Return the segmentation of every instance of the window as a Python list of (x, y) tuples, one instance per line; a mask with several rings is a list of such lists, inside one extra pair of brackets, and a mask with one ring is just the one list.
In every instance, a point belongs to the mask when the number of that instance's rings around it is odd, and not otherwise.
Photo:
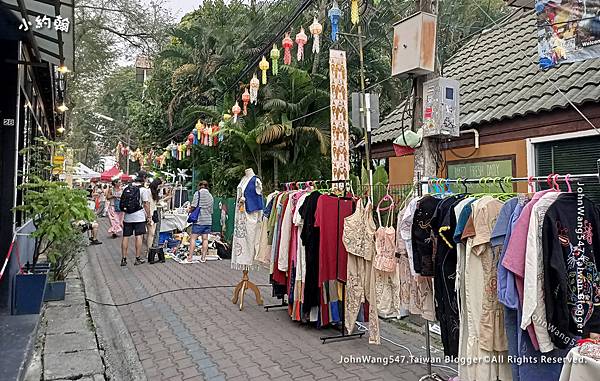
[[(565, 174), (593, 174), (598, 173), (597, 159), (600, 159), (600, 135), (594, 135), (585, 137), (536, 143), (535, 144), (535, 167), (537, 176), (547, 176), (552, 173)], [(591, 182), (588, 181), (583, 188), (585, 195), (598, 204), (600, 203), (600, 185), (597, 181)], [(568, 187), (563, 183), (561, 183), (561, 189), (566, 191)], [(547, 184), (540, 184), (543, 189), (548, 189)]]

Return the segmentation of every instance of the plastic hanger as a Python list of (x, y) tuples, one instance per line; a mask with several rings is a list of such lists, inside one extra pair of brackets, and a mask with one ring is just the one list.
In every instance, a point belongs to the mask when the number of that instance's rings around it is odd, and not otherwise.
[(571, 174), (567, 174), (565, 177), (565, 181), (567, 185), (568, 191), (569, 193), (573, 191), (572, 190), (570, 180)]
[(532, 188), (530, 193), (535, 193), (535, 187), (534, 178), (533, 176), (529, 176), (528, 179), (528, 187)]
[(552, 177), (552, 181), (553, 189), (558, 192), (560, 192), (560, 185), (558, 183), (558, 177), (560, 176), (558, 173), (553, 176)]

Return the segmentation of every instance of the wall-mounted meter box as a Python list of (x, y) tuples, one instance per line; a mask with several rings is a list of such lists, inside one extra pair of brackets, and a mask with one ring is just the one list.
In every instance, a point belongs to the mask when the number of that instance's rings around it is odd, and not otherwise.
[(428, 137), (458, 137), (460, 134), (459, 111), (459, 82), (451, 79), (439, 77), (432, 80), (425, 82), (423, 86), (423, 136)]
[(436, 49), (436, 25), (437, 19), (436, 15), (422, 12), (419, 12), (409, 17), (400, 21), (394, 25), (394, 33), (392, 59), (392, 75), (422, 75), (434, 72)]

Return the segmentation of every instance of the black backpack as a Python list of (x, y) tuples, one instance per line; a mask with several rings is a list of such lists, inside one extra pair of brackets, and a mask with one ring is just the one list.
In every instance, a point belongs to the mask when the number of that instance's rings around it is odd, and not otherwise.
[(120, 210), (128, 214), (134, 213), (142, 209), (140, 191), (139, 187), (132, 185), (128, 185), (123, 191), (120, 200), (119, 206)]

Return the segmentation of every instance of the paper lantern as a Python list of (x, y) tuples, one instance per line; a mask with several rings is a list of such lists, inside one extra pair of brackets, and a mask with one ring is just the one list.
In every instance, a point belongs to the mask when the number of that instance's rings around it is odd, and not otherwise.
[(302, 26), (300, 30), (300, 31), (296, 36), (295, 40), (297, 45), (298, 45), (297, 52), (297, 59), (299, 62), (303, 60), (304, 56), (304, 45), (308, 42), (308, 38)]
[(257, 102), (258, 92), (260, 85), (260, 83), (256, 75), (254, 73), (253, 77), (250, 82), (250, 103), (256, 104)]
[(243, 111), (243, 115), (247, 115), (247, 107), (250, 100), (250, 93), (248, 92), (248, 88), (245, 88), (243, 95), (242, 93)]
[(192, 134), (194, 138), (192, 143), (193, 145), (197, 145), (198, 143), (198, 132), (196, 128), (195, 127), (192, 131)]
[(323, 29), (322, 25), (318, 22), (317, 18), (315, 17), (312, 24), (310, 25), (309, 29), (313, 37), (313, 47), (312, 49), (313, 53), (317, 53), (318, 54), (320, 50), (320, 34), (322, 33)]
[(267, 84), (267, 70), (268, 70), (270, 66), (268, 61), (266, 59), (264, 55), (262, 58), (262, 59), (259, 64), (259, 68), (262, 72), (262, 84), (265, 85)]
[(188, 136), (186, 144), (186, 155), (189, 156), (191, 155), (191, 147), (194, 143), (194, 134), (192, 133), (191, 132)]
[(226, 123), (227, 122), (231, 119), (231, 115), (227, 113), (223, 114), (223, 119)]
[(272, 74), (274, 75), (278, 75), (278, 61), (280, 57), (280, 52), (275, 43), (270, 53), (270, 57), (272, 61), (272, 66), (271, 64), (272, 70)]
[(172, 142), (167, 146), (167, 150), (170, 151), (171, 157), (175, 159), (176, 159), (178, 155), (177, 152), (177, 144), (176, 146), (174, 142)]
[(207, 139), (206, 144), (208, 146), (213, 146), (213, 142), (212, 135), (213, 131), (212, 126), (207, 125), (206, 130), (206, 135)]
[(241, 111), (241, 109), (237, 101), (236, 101), (235, 105), (232, 108), (232, 112), (234, 116), (233, 119), (234, 123), (237, 123), (237, 118)]
[(221, 121), (222, 122), (219, 122), (217, 129), (219, 132), (218, 137), (218, 141), (221, 142), (223, 141), (224, 136), (222, 130), (223, 130), (225, 126), (225, 122)]
[(291, 49), (293, 46), (293, 41), (290, 37), (290, 33), (286, 33), (284, 38), (282, 42), (282, 45), (284, 49), (284, 64), (289, 65), (291, 64), (291, 59), (292, 61), (291, 54)]
[(334, 0), (331, 8), (328, 13), (328, 16), (330, 20), (331, 24), (331, 40), (335, 42), (336, 40), (337, 42), (337, 35), (339, 26), (339, 22), (342, 15), (342, 13), (338, 5), (336, 0)]
[(181, 160), (184, 158), (184, 153), (186, 150), (186, 145), (182, 143), (178, 147), (178, 159)]
[(352, 0), (351, 3), (351, 20), (352, 24), (357, 25), (359, 21), (359, 7), (358, 0)]

